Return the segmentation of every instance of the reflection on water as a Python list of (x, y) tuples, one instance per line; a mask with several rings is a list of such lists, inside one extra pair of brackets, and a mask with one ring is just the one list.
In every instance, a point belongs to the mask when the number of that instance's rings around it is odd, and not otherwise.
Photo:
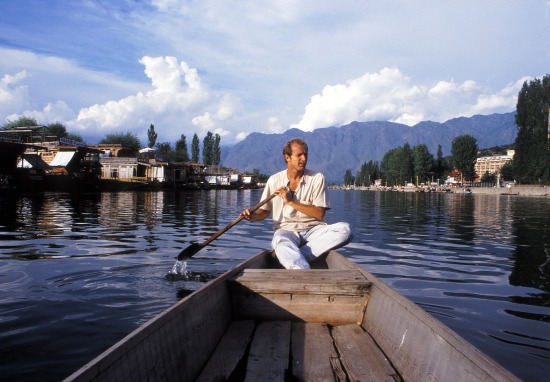
[[(185, 275), (170, 275), (177, 254), (193, 241), (202, 242), (235, 219), (240, 211), (259, 202), (261, 190), (224, 191), (187, 192), (132, 192), (88, 194), (77, 196), (59, 193), (46, 193), (29, 196), (0, 197), (0, 372), (4, 378), (21, 381), (43, 379), (45, 372), (56, 382), (139, 325), (241, 261), (268, 247), (273, 233), (270, 222), (250, 223), (243, 221), (188, 260)], [(542, 381), (550, 370), (550, 252), (549, 247), (550, 199), (510, 196), (351, 191), (330, 191), (332, 209), (327, 212), (327, 221), (350, 221), (355, 234), (355, 241), (341, 251), (411, 299), (524, 380)]]
[(544, 380), (550, 369), (550, 288), (549, 250), (550, 198), (520, 198), (508, 196), (443, 194), (363, 193), (349, 192), (343, 197), (348, 216), (355, 216), (354, 227), (362, 234), (351, 246), (351, 257), (406, 295), (478, 347), (525, 380)]

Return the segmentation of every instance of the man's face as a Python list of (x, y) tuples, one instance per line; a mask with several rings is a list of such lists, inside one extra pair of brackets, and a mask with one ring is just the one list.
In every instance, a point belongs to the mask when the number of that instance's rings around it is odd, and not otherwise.
[(292, 144), (291, 148), (292, 148), (292, 156), (284, 155), (287, 162), (288, 167), (298, 171), (303, 171), (306, 167), (307, 162), (308, 154), (304, 146), (297, 144)]

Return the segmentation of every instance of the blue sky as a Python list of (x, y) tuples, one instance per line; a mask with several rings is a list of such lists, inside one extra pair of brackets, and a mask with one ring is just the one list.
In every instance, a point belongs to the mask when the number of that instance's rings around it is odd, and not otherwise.
[(548, 74), (550, 66), (550, 0), (416, 0), (272, 1), (84, 0), (80, 1), (24, 0), (0, 0), (0, 123), (25, 115), (36, 118), (39, 123), (60, 122), (92, 144), (110, 133), (134, 133), (146, 144), (146, 133), (151, 123), (155, 125), (159, 142), (175, 142), (183, 133), (189, 141), (196, 132), (201, 138), (209, 131), (220, 134), (224, 145), (238, 142), (252, 132), (279, 133), (293, 127), (307, 131), (357, 121), (386, 120), (413, 125), (423, 120), (444, 121), (454, 117), (514, 111), (518, 92), (524, 81)]

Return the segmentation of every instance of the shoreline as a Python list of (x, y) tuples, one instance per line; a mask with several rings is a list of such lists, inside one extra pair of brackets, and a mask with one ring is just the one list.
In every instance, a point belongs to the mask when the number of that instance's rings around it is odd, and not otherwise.
[(514, 196), (546, 197), (550, 196), (550, 186), (526, 185), (511, 185), (503, 187), (455, 187), (432, 191), (423, 188), (411, 187), (390, 188), (380, 187), (360, 187), (342, 188), (340, 189), (349, 190), (387, 191), (400, 192), (437, 192), (446, 193), (469, 194), (505, 195)]
[(453, 190), (454, 192), (461, 193), (483, 194), (498, 195), (525, 196), (548, 197), (550, 194), (550, 186), (522, 185), (511, 185), (504, 187), (480, 187), (462, 188)]

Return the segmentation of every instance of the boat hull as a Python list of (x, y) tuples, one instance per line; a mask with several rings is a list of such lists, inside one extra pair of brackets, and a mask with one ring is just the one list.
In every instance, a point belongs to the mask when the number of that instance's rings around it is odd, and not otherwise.
[[(326, 277), (319, 270), (312, 270), (310, 274), (298, 275), (296, 271), (278, 269), (270, 251), (265, 251), (244, 262), (180, 301), (130, 334), (70, 376), (64, 381), (119, 381), (123, 380), (168, 381), (223, 380), (217, 372), (223, 368), (214, 361), (216, 353), (227, 353), (222, 344), (227, 341), (228, 329), (238, 321), (237, 341), (247, 353), (248, 361), (237, 361), (249, 381), (262, 376), (263, 381), (271, 372), (283, 380), (293, 373), (292, 379), (318, 379), (310, 374), (328, 367), (323, 380), (337, 379), (427, 381), (453, 380), (460, 381), (515, 381), (515, 377), (409, 300), (348, 259), (333, 251), (315, 265), (327, 269)], [(255, 345), (260, 338), (289, 338), (280, 346)], [(337, 346), (325, 348), (328, 359), (322, 366), (313, 357), (323, 353), (317, 342)], [(254, 338), (246, 342), (243, 334), (248, 321), (253, 323)], [(288, 358), (275, 354), (259, 355), (261, 349), (277, 349)], [(276, 360), (282, 359), (284, 374), (274, 371)], [(335, 362), (333, 356), (349, 350), (351, 354)], [(254, 367), (263, 357), (269, 362), (261, 367)], [(350, 280), (338, 280), (341, 274), (350, 274)], [(308, 347), (303, 341), (305, 337), (310, 338)], [(380, 353), (373, 359), (369, 359), (374, 352)]]

